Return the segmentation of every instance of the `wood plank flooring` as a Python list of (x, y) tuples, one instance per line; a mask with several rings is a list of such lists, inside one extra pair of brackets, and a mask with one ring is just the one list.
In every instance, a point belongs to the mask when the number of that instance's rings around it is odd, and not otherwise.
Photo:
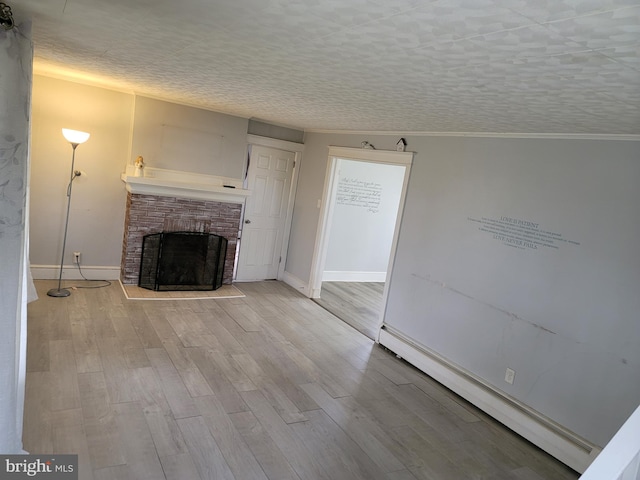
[(431, 379), (378, 346), (299, 293), (279, 282), (242, 283), (245, 298), (159, 302), (126, 300), (118, 284), (100, 289), (74, 290), (69, 298), (46, 297), (52, 281), (37, 281), (40, 299), (29, 305), (27, 379), (24, 430), (24, 449), (39, 454), (78, 453), (80, 480), (206, 480), (335, 480), (404, 480), (431, 479), (518, 480), (575, 479), (577, 474), (508, 430)]
[(371, 339), (376, 339), (382, 308), (382, 299), (384, 287), (384, 283), (378, 282), (323, 282), (322, 285), (320, 298), (314, 299), (315, 302), (357, 330)]

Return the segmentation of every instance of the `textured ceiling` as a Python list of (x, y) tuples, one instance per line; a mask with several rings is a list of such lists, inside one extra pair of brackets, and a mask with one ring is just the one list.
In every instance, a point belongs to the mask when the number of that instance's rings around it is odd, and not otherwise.
[(135, 0), (14, 0), (11, 4), (16, 22), (32, 19), (36, 72), (66, 76), (235, 115), (306, 129), (357, 130), (407, 132), (474, 132), (640, 134), (640, 3), (636, 0)]

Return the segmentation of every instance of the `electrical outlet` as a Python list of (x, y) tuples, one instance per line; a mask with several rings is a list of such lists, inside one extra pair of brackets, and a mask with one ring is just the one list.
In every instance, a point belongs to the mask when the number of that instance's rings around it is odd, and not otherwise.
[(505, 382), (512, 384), (514, 383), (515, 376), (515, 372), (513, 369), (509, 368), (506, 369), (505, 378)]
[(74, 263), (78, 265), (80, 264), (80, 262), (81, 252), (73, 252), (74, 258)]

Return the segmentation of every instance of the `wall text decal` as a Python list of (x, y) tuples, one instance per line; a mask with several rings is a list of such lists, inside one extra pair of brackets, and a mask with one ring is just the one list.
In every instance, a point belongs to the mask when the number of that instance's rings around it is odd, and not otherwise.
[(562, 234), (544, 229), (538, 223), (527, 220), (505, 216), (497, 218), (489, 218), (487, 217), (475, 218), (468, 217), (467, 220), (478, 224), (478, 230), (490, 234), (494, 240), (498, 240), (505, 245), (520, 249), (527, 249), (536, 250), (544, 248), (548, 248), (558, 250), (560, 246), (568, 244), (577, 246), (581, 243), (565, 238)]
[(362, 180), (355, 178), (341, 177), (338, 183), (336, 201), (338, 205), (352, 206), (364, 209), (368, 212), (375, 214), (379, 212), (381, 197), (383, 188), (381, 184)]

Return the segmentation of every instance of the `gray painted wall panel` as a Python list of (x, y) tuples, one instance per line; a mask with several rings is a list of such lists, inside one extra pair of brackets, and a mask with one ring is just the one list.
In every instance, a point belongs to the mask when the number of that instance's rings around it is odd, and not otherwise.
[(73, 259), (73, 251), (81, 251), (83, 266), (119, 266), (121, 257), (126, 193), (124, 184), (119, 177), (125, 169), (129, 153), (133, 97), (123, 93), (36, 75), (33, 88), (33, 114), (31, 168), (31, 235), (30, 260), (33, 265), (60, 265), (60, 259), (67, 199), (66, 192), (71, 166), (72, 148), (62, 135), (61, 128), (69, 128), (89, 132), (91, 138), (76, 149), (75, 168), (86, 173), (74, 180), (72, 195), (68, 234), (64, 263), (71, 267)]
[[(520, 139), (444, 137), (407, 137), (409, 150), (417, 152), (412, 170), (389, 296), (386, 322), (419, 342), (594, 443), (604, 445), (640, 402), (640, 257), (637, 253), (640, 224), (637, 207), (640, 203), (640, 143), (628, 141)], [(316, 229), (317, 215), (311, 208), (315, 202), (307, 193), (319, 190), (325, 177), (310, 179), (306, 167), (316, 175), (326, 167), (327, 145), (359, 146), (363, 137), (307, 133), (304, 167), (295, 212), (308, 214), (304, 219), (294, 218), (294, 226)], [(537, 230), (557, 234), (553, 242), (557, 249), (538, 245), (536, 249), (494, 238), (494, 233), (483, 231), (482, 219), (499, 219), (503, 217), (538, 224)], [(298, 261), (309, 246), (298, 241), (312, 232), (293, 230), (290, 251), (296, 251), (286, 269), (303, 279), (311, 264)], [(378, 148), (393, 149), (396, 137), (367, 137)], [(513, 386), (503, 381), (506, 366), (517, 371)]]
[[(460, 139), (433, 141), (426, 163), (417, 161), (413, 169), (390, 293), (386, 322), (530, 406), (597, 444), (604, 445), (640, 401), (640, 324), (636, 317), (639, 310), (640, 258), (637, 252), (640, 224), (636, 206), (640, 204), (638, 142)], [(539, 223), (538, 231), (550, 231), (581, 244), (554, 241), (556, 249), (538, 245), (536, 250), (494, 239), (495, 235), (478, 229), (482, 224), (467, 219), (504, 217)], [(516, 382), (510, 386), (503, 381), (506, 366), (516, 370)]]
[(137, 96), (135, 100), (131, 162), (139, 155), (143, 156), (147, 165), (153, 167), (234, 178), (242, 178), (247, 152), (247, 143), (246, 139), (248, 123), (247, 119), (143, 97)]
[[(92, 137), (84, 144), (79, 146), (76, 153), (76, 168), (87, 173), (74, 181), (65, 263), (72, 266), (72, 251), (81, 251), (84, 266), (120, 267), (126, 197), (125, 185), (119, 178), (128, 163), (132, 163), (138, 155), (143, 155), (148, 166), (238, 178), (241, 178), (246, 159), (247, 145), (246, 136), (247, 120), (222, 114), (141, 97), (113, 91), (42, 76), (35, 76), (33, 92), (33, 119), (31, 219), (31, 264), (59, 266), (66, 201), (66, 192), (72, 151), (68, 142), (62, 137), (61, 127), (88, 131)], [(168, 145), (169, 150), (185, 153), (175, 156), (161, 156), (163, 143), (163, 124), (168, 126), (169, 140), (205, 138), (195, 144)], [(221, 138), (219, 155), (207, 162), (198, 156), (212, 144), (206, 138)]]
[(253, 119), (249, 119), (247, 133), (255, 135), (277, 139), (297, 143), (303, 143), (304, 137), (304, 131), (300, 130), (271, 124)]

